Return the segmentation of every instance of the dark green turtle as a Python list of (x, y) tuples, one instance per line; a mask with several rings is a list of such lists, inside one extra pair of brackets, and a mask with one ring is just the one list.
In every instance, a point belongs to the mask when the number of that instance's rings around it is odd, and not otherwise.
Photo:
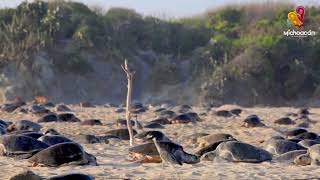
[(16, 157), (14, 158), (23, 159), (28, 158), (34, 154), (48, 147), (48, 145), (42, 142), (32, 138), (26, 136), (20, 135), (3, 135), (5, 136), (0, 136), (0, 155), (3, 156)]
[(195, 120), (186, 114), (181, 114), (179, 115), (178, 115), (174, 117), (171, 119), (169, 119), (169, 122), (172, 124), (181, 124), (190, 123), (194, 123), (195, 121)]
[(306, 139), (305, 140), (301, 140), (298, 144), (302, 145), (303, 147), (308, 148), (316, 144), (320, 144), (320, 142), (316, 140), (312, 140)]
[(168, 110), (164, 110), (166, 111), (162, 111), (156, 114), (158, 115), (158, 116), (162, 118), (168, 118), (169, 119), (174, 117), (175, 115), (176, 117), (176, 113), (174, 111)]
[(60, 135), (60, 133), (54, 129), (52, 128), (50, 128), (45, 131), (45, 135)]
[(52, 177), (47, 178), (47, 180), (94, 180), (94, 178), (92, 176), (80, 173), (68, 173), (66, 174), (54, 176), (50, 176)]
[(308, 148), (308, 152), (305, 154), (300, 155), (295, 158), (294, 163), (297, 165), (303, 165), (301, 166), (310, 165), (315, 165), (319, 166), (320, 164), (320, 144), (316, 144)]
[(283, 131), (280, 131), (282, 134), (288, 137), (291, 137), (296, 136), (303, 133), (307, 132), (307, 130), (303, 128), (296, 128), (287, 130)]
[(290, 151), (285, 153), (278, 156), (275, 156), (273, 159), (273, 161), (281, 163), (294, 163), (294, 159), (299, 156), (303, 154), (306, 154), (307, 152), (307, 150), (292, 150), (294, 151)]
[(63, 112), (68, 112), (72, 111), (68, 106), (61, 104), (59, 106), (58, 104), (55, 108), (56, 111)]
[(34, 155), (30, 158), (28, 160), (32, 165), (33, 167), (38, 166), (44, 166), (55, 167), (63, 165), (97, 165), (96, 158), (92, 155), (84, 151), (84, 150), (79, 144), (70, 142), (66, 142), (68, 143), (62, 143), (56, 144), (45, 149), (41, 151)]
[(16, 174), (9, 178), (11, 179), (8, 180), (43, 180), (43, 178), (42, 178), (38, 175), (37, 175), (31, 171), (29, 170), (25, 171), (23, 171)]
[(222, 117), (227, 117), (225, 118), (229, 117), (232, 117), (233, 115), (230, 111), (226, 110), (216, 110), (218, 111), (214, 111), (214, 115)]
[(129, 156), (132, 161), (143, 163), (158, 163), (162, 162), (162, 161), (155, 145), (153, 142), (148, 143), (139, 145), (129, 148)]
[(296, 144), (298, 143), (287, 140), (272, 140), (274, 141), (270, 141), (265, 145), (265, 149), (269, 152), (276, 155), (280, 155), (290, 151), (299, 150), (303, 150), (307, 149), (305, 148), (299, 144)]
[(242, 162), (257, 163), (270, 160), (272, 159), (272, 155), (268, 152), (263, 149), (256, 147), (252, 145), (236, 141), (227, 141), (219, 144), (215, 151), (209, 152), (205, 154), (201, 157), (201, 161), (218, 161), (238, 162)]
[(232, 114), (238, 116), (242, 113), (242, 109), (238, 108), (233, 108), (235, 109), (231, 109), (230, 112)]
[(39, 118), (37, 122), (40, 123), (55, 122), (57, 122), (59, 119), (58, 115), (54, 113), (49, 113), (51, 114), (47, 114)]
[(109, 139), (120, 139), (116, 136), (112, 135), (103, 135), (99, 136), (87, 134), (86, 135), (82, 135), (76, 139), (80, 141), (79, 142), (88, 144), (103, 143), (107, 144), (109, 143)]
[(88, 125), (92, 126), (97, 125), (103, 125), (101, 121), (102, 120), (96, 119), (87, 119), (89, 120), (85, 120), (80, 123), (82, 125)]
[(261, 119), (256, 115), (250, 115), (242, 122), (244, 123), (240, 126), (249, 128), (258, 127), (265, 127), (265, 124), (261, 122)]
[(167, 118), (156, 118), (158, 119), (151, 120), (150, 123), (155, 122), (153, 123), (158, 123), (162, 125), (166, 125), (171, 123), (170, 122)]
[(147, 122), (149, 123), (145, 123), (143, 127), (146, 128), (147, 128), (154, 129), (152, 128), (160, 129), (164, 129), (164, 125), (163, 127), (160, 123), (154, 122)]
[(309, 132), (304, 132), (306, 133), (302, 133), (291, 138), (293, 138), (303, 140), (307, 139), (308, 140), (315, 140), (320, 141), (320, 137), (315, 133)]
[(59, 117), (59, 121), (66, 122), (80, 122), (80, 119), (75, 116), (74, 114), (70, 113), (61, 113), (63, 114), (59, 114), (58, 117)]
[(10, 125), (9, 126), (7, 129), (8, 133), (9, 132), (20, 130), (26, 130), (37, 131), (41, 131), (39, 130), (43, 127), (37, 123), (33, 122), (29, 120), (19, 120), (21, 121), (17, 121)]
[(233, 141), (235, 140), (223, 139), (225, 140), (216, 141), (198, 150), (195, 154), (196, 155), (200, 156), (200, 157), (205, 154), (209, 152), (211, 152), (215, 150), (216, 150), (216, 149), (218, 146), (220, 144), (227, 141)]
[(47, 144), (50, 146), (61, 143), (70, 142), (74, 142), (68, 138), (65, 137), (60, 135), (43, 135), (45, 136), (40, 136), (42, 137), (38, 138), (38, 140)]
[(287, 117), (283, 117), (281, 118), (280, 118), (274, 121), (275, 124), (284, 125), (291, 125), (296, 124), (291, 118)]
[[(106, 132), (105, 134), (109, 135), (113, 135), (117, 137), (122, 140), (128, 140), (130, 139), (129, 134), (129, 132), (127, 128), (123, 129), (117, 129), (111, 130)], [(137, 133), (137, 131), (133, 129), (133, 135), (136, 135)]]
[(216, 142), (226, 140), (235, 140), (233, 136), (229, 134), (223, 133), (215, 133), (217, 134), (213, 134), (205, 136), (200, 137), (197, 139), (197, 143), (198, 147), (205, 147)]
[(29, 112), (36, 115), (41, 115), (45, 114), (50, 113), (50, 110), (41, 105), (33, 105), (29, 108)]

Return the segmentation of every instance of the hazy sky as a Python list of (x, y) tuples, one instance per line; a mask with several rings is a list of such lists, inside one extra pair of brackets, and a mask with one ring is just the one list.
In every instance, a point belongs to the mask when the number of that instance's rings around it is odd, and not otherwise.
[[(176, 17), (189, 16), (203, 13), (205, 11), (212, 8), (217, 7), (228, 4), (239, 4), (251, 2), (277, 2), (276, 0), (261, 0), (257, 1), (251, 0), (75, 0), (82, 2), (91, 6), (96, 6), (101, 7), (104, 9), (108, 9), (111, 7), (125, 7), (135, 9), (136, 11), (145, 15), (151, 15), (163, 17)], [(13, 7), (23, 1), (21, 0), (0, 0), (0, 7)], [(300, 5), (320, 4), (320, 0), (289, 0), (289, 2), (293, 2)], [(283, 2), (285, 0), (278, 0), (278, 2)]]

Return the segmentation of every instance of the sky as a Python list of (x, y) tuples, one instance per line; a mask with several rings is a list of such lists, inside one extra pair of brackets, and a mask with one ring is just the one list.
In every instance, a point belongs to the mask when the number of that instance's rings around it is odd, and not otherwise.
[[(257, 2), (257, 0), (195, 0), (74, 0), (77, 1), (82, 2), (92, 7), (99, 7), (106, 10), (112, 7), (124, 7), (134, 9), (138, 12), (144, 15), (151, 15), (163, 18), (176, 18), (195, 15), (200, 14), (208, 10), (225, 5), (232, 4), (240, 4), (253, 2)], [(14, 7), (23, 1), (21, 0), (0, 0), (0, 7)], [(320, 0), (288, 0), (288, 2), (292, 2), (298, 5), (308, 5), (315, 4), (320, 5)], [(285, 0), (259, 0), (259, 2), (282, 2)]]

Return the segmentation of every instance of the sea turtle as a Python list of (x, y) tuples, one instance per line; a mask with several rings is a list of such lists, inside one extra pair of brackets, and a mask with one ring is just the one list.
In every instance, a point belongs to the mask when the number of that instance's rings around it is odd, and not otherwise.
[(320, 165), (320, 144), (316, 144), (308, 148), (308, 152), (305, 154), (299, 156), (295, 158), (294, 163), (297, 165), (304, 165), (302, 166), (309, 165)]
[(199, 133), (194, 133), (188, 136), (186, 136), (186, 141), (191, 144), (197, 144), (197, 142), (198, 138), (203, 137), (209, 135), (208, 133), (201, 132)]
[[(118, 137), (119, 139), (124, 140), (128, 140), (130, 139), (129, 134), (129, 132), (127, 128), (123, 129), (115, 129), (107, 131), (105, 134), (113, 135)], [(137, 131), (133, 129), (133, 135), (136, 135), (137, 133)]]
[(43, 178), (42, 178), (38, 175), (29, 170), (25, 171), (23, 171), (16, 174), (9, 178), (11, 179), (8, 180), (43, 180)]
[(290, 151), (282, 154), (278, 156), (273, 157), (273, 161), (281, 163), (294, 163), (294, 159), (298, 156), (303, 155), (301, 154), (306, 154), (307, 152), (307, 150), (292, 150), (294, 151)]
[(143, 127), (146, 128), (151, 128), (154, 129), (152, 128), (162, 129), (165, 127), (163, 126), (159, 123), (155, 122), (147, 122), (149, 123), (145, 123)]
[(154, 143), (152, 142), (148, 143), (139, 145), (129, 148), (129, 156), (132, 161), (143, 163), (161, 163), (162, 161)]
[(46, 102), (48, 103), (44, 103), (43, 106), (48, 107), (55, 107), (56, 105), (55, 104), (51, 102)]
[(109, 139), (120, 139), (116, 136), (110, 135), (103, 135), (99, 136), (87, 134), (83, 135), (82, 135), (76, 139), (80, 141), (79, 142), (83, 143), (92, 144), (99, 143), (103, 143), (107, 144), (109, 143)]
[(238, 116), (242, 113), (242, 109), (238, 108), (233, 108), (235, 109), (231, 109), (229, 112), (234, 115)]
[(46, 114), (50, 112), (50, 110), (45, 108), (44, 106), (40, 105), (33, 105), (29, 108), (29, 112), (33, 114), (40, 115)]
[(59, 104), (61, 105), (57, 105), (55, 108), (55, 111), (64, 112), (68, 112), (72, 111), (69, 107), (63, 104)]
[(232, 117), (233, 115), (230, 111), (226, 110), (218, 110), (213, 113), (217, 116), (226, 117), (227, 118), (228, 117)]
[(66, 122), (80, 122), (80, 119), (75, 116), (74, 114), (70, 113), (61, 113), (63, 114), (59, 114), (58, 117), (59, 117), (59, 121)]
[[(190, 164), (198, 163), (200, 160), (199, 156), (191, 154), (188, 153), (183, 150), (183, 147), (175, 143), (167, 141), (162, 141), (164, 135), (156, 131), (150, 131), (146, 133), (145, 133), (143, 138), (150, 141), (153, 139), (154, 142), (156, 140), (152, 138), (156, 138), (157, 144), (158, 145), (154, 145), (148, 144), (135, 148), (131, 151), (133, 155), (131, 157), (138, 161), (150, 161), (150, 158), (145, 157), (148, 156), (152, 155), (152, 157), (156, 156), (154, 154), (155, 152), (159, 152), (157, 146), (162, 149), (166, 149), (166, 151), (171, 153), (181, 161), (181, 163), (185, 163)], [(158, 155), (161, 160), (162, 158)]]
[(41, 131), (39, 130), (43, 127), (37, 123), (33, 122), (29, 120), (19, 120), (21, 121), (17, 121), (10, 125), (9, 126), (7, 129), (8, 132), (10, 132), (18, 130), (26, 130), (37, 131)]
[(3, 156), (15, 157), (19, 159), (23, 159), (28, 158), (34, 154), (48, 147), (48, 145), (42, 142), (32, 138), (26, 136), (20, 135), (2, 135), (4, 136), (0, 136), (0, 155)]
[(76, 143), (70, 142), (65, 142), (67, 143), (62, 143), (56, 144), (45, 149), (32, 156), (32, 157), (27, 160), (31, 162), (33, 167), (36, 166), (45, 166), (54, 167), (68, 164), (69, 165), (86, 165), (88, 164), (93, 165), (97, 165), (96, 158), (92, 155), (84, 151), (83, 147)]
[(266, 125), (262, 123), (260, 118), (256, 115), (250, 115), (242, 122), (244, 123), (240, 126), (249, 128), (254, 127), (263, 127)]
[(304, 132), (306, 133), (302, 133), (293, 137), (293, 138), (302, 140), (306, 139), (311, 140), (320, 140), (320, 138), (316, 133), (308, 132)]
[(48, 177), (47, 180), (94, 180), (94, 178), (92, 176), (80, 173), (66, 173), (68, 174), (64, 174), (55, 176)]
[(320, 144), (320, 141), (312, 140), (304, 139), (306, 140), (301, 140), (298, 144), (302, 145), (303, 147), (307, 148), (316, 144)]
[(191, 106), (187, 105), (179, 105), (181, 106), (177, 106), (173, 108), (173, 110), (179, 113), (184, 113), (188, 112), (193, 108)]
[(303, 133), (307, 132), (307, 130), (303, 128), (293, 128), (295, 129), (290, 129), (285, 131), (281, 131), (282, 134), (288, 137), (291, 137), (296, 136)]
[(57, 122), (59, 119), (58, 115), (54, 113), (49, 113), (51, 114), (47, 114), (39, 118), (37, 122), (40, 123), (55, 122)]
[(98, 119), (87, 119), (89, 120), (85, 120), (80, 123), (82, 125), (91, 125), (89, 126), (98, 125), (102, 125), (102, 122)]
[[(116, 123), (116, 125), (121, 127), (122, 126), (127, 126), (127, 122), (126, 119), (117, 119), (115, 123)], [(130, 121), (131, 125), (134, 126), (135, 125), (135, 121), (131, 120)]]
[(42, 137), (38, 138), (38, 140), (47, 144), (50, 146), (60, 143), (70, 142), (74, 142), (68, 138), (65, 137), (60, 135), (46, 135), (44, 136), (40, 136)]
[(274, 121), (275, 124), (284, 125), (289, 125), (296, 124), (291, 118), (287, 117), (283, 117), (281, 118), (280, 118)]
[(37, 139), (45, 134), (41, 133), (42, 132), (28, 131), (23, 130), (21, 131), (16, 131), (9, 134), (7, 135), (21, 135), (33, 138), (33, 139)]
[(188, 116), (192, 119), (193, 119), (194, 123), (196, 121), (200, 121), (201, 120), (198, 114), (194, 112), (188, 112), (184, 114)]
[(165, 125), (170, 124), (170, 121), (166, 118), (156, 118), (158, 119), (151, 120), (150, 123), (152, 122), (162, 124), (160, 125)]
[(305, 121), (300, 123), (296, 126), (298, 127), (303, 128), (309, 128), (310, 124), (309, 122)]
[(217, 134), (206, 135), (208, 136), (199, 137), (197, 140), (198, 147), (204, 147), (208, 146), (208, 145), (219, 141), (226, 140), (234, 140), (233, 136), (229, 134), (221, 133), (215, 133)]
[(54, 129), (52, 128), (50, 128), (46, 130), (44, 134), (47, 135), (60, 135), (60, 133)]
[(17, 108), (22, 106), (27, 104), (20, 98), (18, 97), (13, 100), (15, 101), (4, 103), (6, 104), (1, 105), (1, 110), (7, 112), (11, 113), (12, 112), (17, 109)]
[(227, 141), (220, 144), (219, 144), (215, 151), (209, 152), (205, 154), (201, 157), (201, 161), (218, 161), (218, 162), (222, 160), (224, 161), (235, 162), (244, 162), (257, 163), (269, 160), (273, 159), (272, 158), (272, 154), (268, 152), (263, 149), (256, 147), (252, 145), (241, 142), (235, 141)]
[(274, 141), (270, 141), (265, 145), (265, 149), (269, 152), (276, 155), (280, 155), (290, 151), (298, 150), (302, 150), (307, 149), (302, 146), (301, 145), (291, 141), (285, 140), (272, 140)]
[(186, 114), (181, 114), (179, 115), (178, 115), (169, 120), (171, 124), (180, 124), (189, 123), (193, 123), (195, 122), (193, 118), (192, 118)]
[(157, 113), (159, 117), (164, 118), (168, 118), (169, 119), (174, 117), (175, 115), (176, 117), (176, 113), (174, 111), (168, 110), (164, 110), (166, 111), (162, 111), (158, 113)]
[(217, 149), (215, 148), (219, 147), (217, 146), (223, 142), (230, 141), (235, 141), (237, 140), (229, 139), (223, 139), (225, 140), (216, 141), (198, 150), (195, 154), (196, 155), (200, 156), (200, 157), (205, 154), (209, 152), (211, 152), (215, 150)]

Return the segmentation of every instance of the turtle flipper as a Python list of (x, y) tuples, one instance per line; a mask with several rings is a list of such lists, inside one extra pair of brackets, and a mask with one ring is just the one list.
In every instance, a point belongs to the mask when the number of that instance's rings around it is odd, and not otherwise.
[(14, 156), (14, 159), (19, 160), (27, 159), (33, 156), (33, 154), (31, 153), (26, 153), (28, 154), (23, 154)]

